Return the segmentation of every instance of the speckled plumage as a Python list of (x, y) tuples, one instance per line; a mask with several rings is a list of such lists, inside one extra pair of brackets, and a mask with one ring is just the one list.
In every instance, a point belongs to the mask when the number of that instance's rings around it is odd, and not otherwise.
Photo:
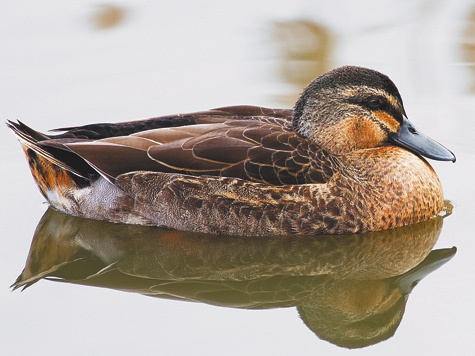
[(304, 234), (340, 234), (382, 230), (426, 220), (438, 214), (443, 208), (442, 187), (432, 167), (420, 156), (411, 151), (441, 160), (456, 160), (450, 151), (419, 133), (407, 120), (399, 93), (389, 78), (372, 70), (355, 67), (342, 67), (317, 78), (303, 92), (294, 110), (278, 110), (248, 106), (226, 107), (208, 111), (118, 124), (99, 124), (63, 129), (64, 133), (54, 136), (43, 135), (20, 123), (9, 123), (24, 147), (33, 175), (46, 199), (57, 209), (75, 215), (118, 222), (163, 226), (177, 229), (220, 234), (259, 235)]

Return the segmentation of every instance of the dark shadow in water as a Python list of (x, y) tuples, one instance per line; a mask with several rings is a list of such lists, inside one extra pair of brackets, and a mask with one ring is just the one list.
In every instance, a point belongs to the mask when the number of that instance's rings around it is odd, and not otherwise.
[(356, 235), (300, 237), (237, 237), (196, 234), (149, 227), (116, 224), (73, 217), (49, 209), (39, 223), (35, 233), (25, 268), (14, 284), (14, 288), (27, 287), (44, 278), (85, 285), (109, 288), (168, 299), (199, 302), (220, 306), (250, 309), (265, 309), (283, 307), (296, 307), (305, 324), (319, 337), (337, 345), (351, 348), (368, 346), (391, 337), (401, 321), (410, 292), (419, 281), (453, 257), (455, 248), (431, 251), (441, 231), (444, 218), (440, 217), (428, 221), (389, 231)]

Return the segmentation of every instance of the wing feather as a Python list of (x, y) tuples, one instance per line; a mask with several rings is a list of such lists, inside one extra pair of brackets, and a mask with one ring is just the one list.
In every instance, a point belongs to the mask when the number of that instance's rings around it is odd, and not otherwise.
[(95, 170), (113, 182), (118, 175), (136, 171), (153, 171), (231, 177), (277, 185), (312, 183), (324, 183), (331, 177), (332, 171), (326, 154), (308, 140), (294, 132), (291, 126), (292, 110), (273, 109), (250, 106), (234, 106), (193, 113), (159, 117), (146, 120), (113, 124), (96, 124), (64, 129), (64, 133), (54, 136), (43, 135), (21, 127), (20, 124), (11, 124), (25, 144), (34, 148), (60, 166), (82, 177), (86, 177)]
[(125, 173), (142, 170), (151, 171), (171, 172), (171, 170), (148, 157), (147, 150), (130, 146), (126, 146), (108, 142), (94, 141), (96, 142), (78, 142), (64, 145), (86, 161), (102, 175), (113, 181), (119, 175)]

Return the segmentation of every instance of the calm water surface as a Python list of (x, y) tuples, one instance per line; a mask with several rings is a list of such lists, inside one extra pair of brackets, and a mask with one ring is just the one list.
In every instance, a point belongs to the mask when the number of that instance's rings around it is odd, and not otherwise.
[[(291, 107), (301, 89), (314, 77), (338, 65), (349, 64), (368, 66), (388, 74), (400, 88), (409, 118), (419, 129), (451, 149), (457, 156), (456, 164), (432, 162), (444, 187), (448, 216), (390, 232), (349, 237), (233, 239), (87, 221), (48, 211), (31, 177), (18, 142), (6, 128), (1, 131), (1, 182), (0, 355), (192, 354), (263, 355), (338, 355), (351, 353), (366, 355), (475, 355), (475, 301), (473, 215), (475, 159), (475, 1), (432, 1), (365, 1), (353, 6), (351, 2), (318, 1), (222, 3), (214, 0), (194, 5), (180, 0), (171, 4), (142, 1), (104, 4), (92, 1), (74, 5), (59, 2), (46, 8), (33, 2), (7, 5), (0, 18), (0, 70), (1, 118), (19, 119), (39, 130), (104, 121), (122, 121), (237, 104)], [(24, 291), (9, 289), (16, 280), (18, 287), (33, 284)]]

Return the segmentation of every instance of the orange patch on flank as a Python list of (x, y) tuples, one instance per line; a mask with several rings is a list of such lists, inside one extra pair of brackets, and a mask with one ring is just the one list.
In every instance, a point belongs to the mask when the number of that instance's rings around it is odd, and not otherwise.
[(400, 124), (394, 117), (389, 114), (386, 113), (381, 111), (378, 111), (374, 113), (378, 120), (382, 122), (386, 127), (388, 127), (391, 132), (396, 132), (399, 130)]

